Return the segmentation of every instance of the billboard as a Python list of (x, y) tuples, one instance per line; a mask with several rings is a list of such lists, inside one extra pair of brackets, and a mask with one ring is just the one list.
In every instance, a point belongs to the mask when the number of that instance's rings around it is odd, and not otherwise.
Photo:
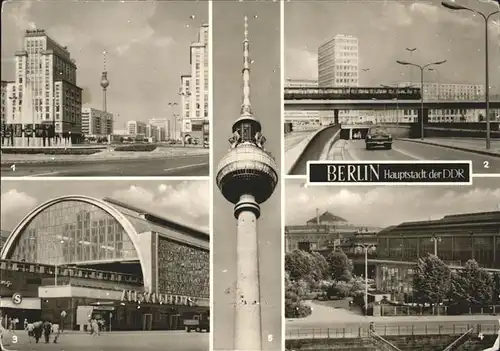
[(26, 137), (32, 137), (33, 135), (33, 126), (32, 124), (29, 124), (25, 125), (25, 127), (24, 132)]
[(183, 123), (182, 126), (183, 126), (182, 131), (184, 133), (191, 133), (192, 131), (192, 124), (191, 120), (187, 119), (184, 119), (182, 123)]

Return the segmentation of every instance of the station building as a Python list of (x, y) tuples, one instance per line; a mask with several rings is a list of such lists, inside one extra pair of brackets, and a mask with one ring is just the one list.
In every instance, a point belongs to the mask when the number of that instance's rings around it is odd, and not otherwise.
[(10, 234), (2, 247), (0, 265), (1, 282), (0, 289), (0, 308), (4, 318), (17, 318), (22, 322), (26, 318), (31, 321), (41, 319), (62, 323), (65, 329), (84, 330), (90, 317), (103, 320), (106, 330), (166, 330), (183, 328), (183, 319), (191, 319), (195, 314), (209, 314), (209, 235), (205, 232), (108, 198), (100, 199), (77, 195), (59, 197), (43, 203), (27, 214)]

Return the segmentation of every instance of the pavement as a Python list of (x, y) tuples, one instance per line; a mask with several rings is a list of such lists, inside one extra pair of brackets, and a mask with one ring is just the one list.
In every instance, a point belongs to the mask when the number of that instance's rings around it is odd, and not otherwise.
[(85, 176), (209, 176), (209, 157), (208, 152), (176, 155), (169, 153), (156, 152), (144, 153), (134, 153), (134, 155), (116, 155), (117, 152), (109, 155), (105, 158), (92, 158), (88, 156), (73, 157), (69, 159), (59, 158), (55, 161), (45, 159), (38, 162), (6, 162), (2, 161), (1, 172), (1, 177), (31, 177), (48, 176), (52, 177)]
[[(99, 337), (95, 338), (87, 333), (63, 333), (60, 337), (57, 344), (51, 343), (46, 345), (42, 339), (37, 345), (34, 341), (29, 343), (26, 331), (17, 331), (15, 335), (17, 336), (17, 342), (13, 343), (11, 339), (8, 346), (4, 345), (4, 350), (19, 351), (43, 350), (86, 351), (135, 351), (139, 350), (144, 351), (162, 350), (175, 351), (205, 351), (209, 350), (209, 333), (188, 333), (184, 331), (139, 331), (102, 333)], [(9, 335), (3, 338), (9, 339)]]
[(312, 134), (313, 134), (317, 131), (315, 130), (310, 130), (306, 131), (292, 132), (285, 135), (285, 152), (295, 147), (301, 142)]
[(369, 325), (373, 321), (376, 333), (382, 336), (387, 335), (415, 335), (438, 334), (462, 334), (471, 327), (475, 328), (480, 324), (482, 334), (494, 334), (498, 332), (500, 316), (488, 315), (435, 316), (406, 316), (380, 317), (366, 316), (343, 309), (331, 307), (313, 302), (309, 302), (314, 311), (309, 317), (286, 320), (286, 339), (309, 338), (346, 338), (359, 337), (361, 327), (361, 336), (366, 336)]
[[(423, 142), (419, 140), (401, 139), (394, 140), (392, 149), (388, 150), (382, 149), (366, 150), (364, 140), (338, 140), (330, 150), (326, 159), (332, 160), (377, 161), (383, 160), (398, 161), (425, 160), (432, 161), (455, 160), (471, 160), (473, 164), (473, 169), (474, 173), (484, 173), (489, 174), (496, 173), (500, 173), (500, 152), (498, 156), (481, 154), (477, 152), (484, 143), (484, 140), (476, 139), (448, 139), (428, 138)], [(294, 169), (292, 174), (305, 174), (307, 160), (317, 160), (321, 159), (324, 152), (325, 145), (330, 141), (328, 133), (320, 133), (308, 146)], [(496, 140), (492, 140), (492, 146), (490, 151), (494, 152), (500, 149), (500, 141)], [(457, 143), (462, 148), (471, 149), (469, 151), (449, 147), (457, 147)]]

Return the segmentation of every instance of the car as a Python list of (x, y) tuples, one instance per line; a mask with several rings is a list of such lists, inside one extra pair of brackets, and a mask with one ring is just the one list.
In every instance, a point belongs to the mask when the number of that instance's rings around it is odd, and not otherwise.
[(380, 146), (386, 149), (392, 149), (392, 144), (393, 140), (391, 134), (384, 129), (380, 127), (374, 127), (370, 128), (366, 135), (365, 140), (366, 149), (369, 150)]
[(204, 141), (203, 146), (205, 148), (209, 148), (209, 142), (208, 141)]

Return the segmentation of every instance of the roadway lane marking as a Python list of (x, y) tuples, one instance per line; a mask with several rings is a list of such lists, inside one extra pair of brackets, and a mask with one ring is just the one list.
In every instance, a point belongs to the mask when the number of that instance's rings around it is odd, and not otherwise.
[(201, 163), (188, 165), (175, 167), (164, 169), (164, 172), (174, 171), (177, 170), (196, 167), (208, 165), (210, 164), (207, 162), (204, 163)]
[(48, 173), (43, 173), (32, 175), (26, 176), (29, 177), (35, 177), (50, 176), (57, 175), (61, 173), (62, 172), (46, 172)]
[(401, 154), (410, 158), (418, 160), (421, 159), (421, 158), (414, 155), (410, 153), (405, 152), (398, 148), (394, 148), (393, 146), (392, 150), (397, 151), (395, 152), (401, 153)]

